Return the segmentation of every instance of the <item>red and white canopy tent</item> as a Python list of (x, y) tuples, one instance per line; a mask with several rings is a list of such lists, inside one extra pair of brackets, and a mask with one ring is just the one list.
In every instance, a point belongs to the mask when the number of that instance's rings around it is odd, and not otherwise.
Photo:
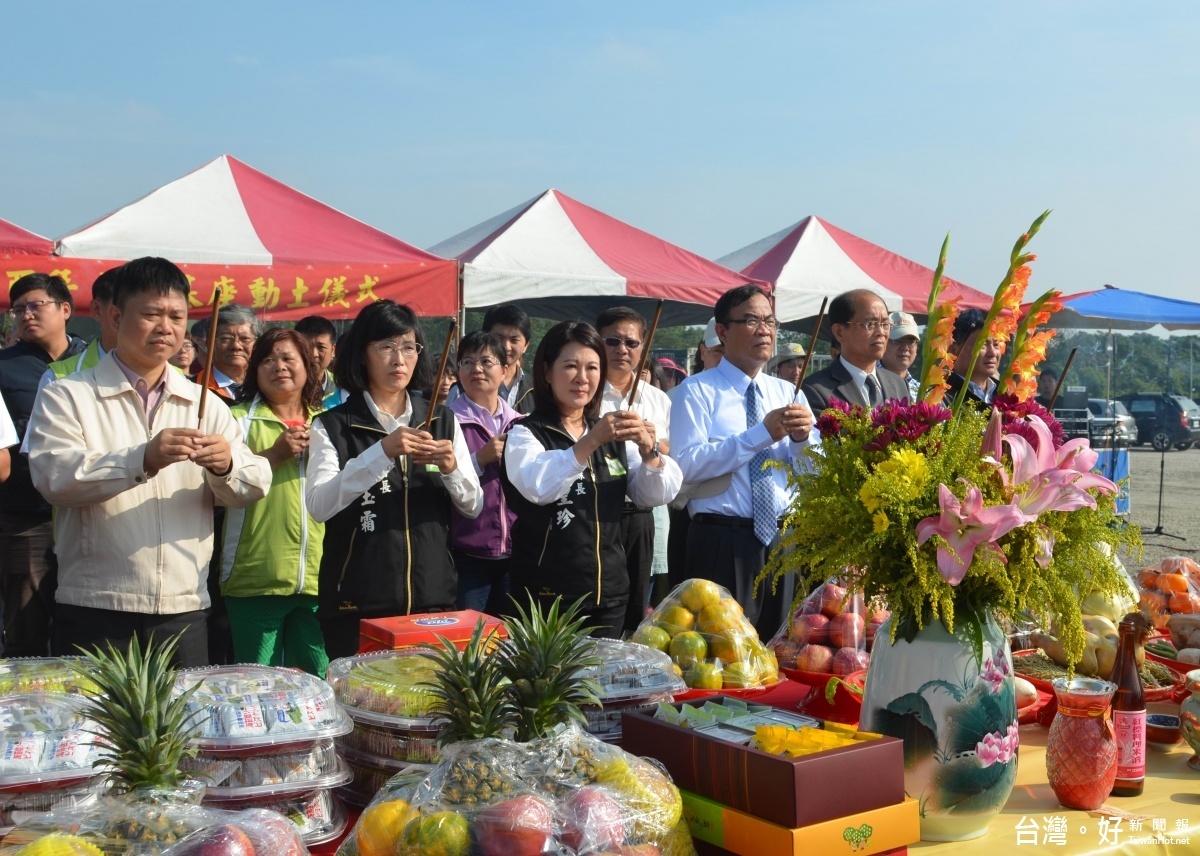
[(74, 274), (77, 307), (87, 307), (91, 280), (104, 268), (147, 254), (165, 257), (179, 265), (192, 280), (192, 315), (201, 317), (217, 295), (222, 303), (235, 301), (251, 307), (266, 320), (295, 320), (314, 313), (333, 319), (352, 319), (369, 301), (387, 298), (409, 304), (421, 315), (452, 315), (458, 310), (456, 262), (439, 258), (365, 224), (278, 181), (225, 154), (206, 165), (58, 241), (53, 264)]
[(599, 310), (616, 305), (628, 305), (650, 318), (656, 298), (665, 299), (662, 324), (706, 323), (717, 298), (728, 289), (754, 280), (596, 210), (552, 188), (529, 201), (430, 248), (433, 254), (457, 259), (462, 265), (463, 307), (476, 308), (517, 301), (532, 316), (559, 319), (593, 319)]
[(54, 248), (53, 241), (19, 227), (7, 221), (0, 219), (0, 272), (4, 277), (6, 287), (0, 291), (0, 310), (8, 309), (8, 289), (19, 279), (27, 274), (35, 272), (50, 273), (55, 267), (55, 260), (52, 255)]
[[(740, 271), (747, 276), (773, 283), (776, 315), (791, 329), (811, 330), (823, 300), (852, 289), (865, 288), (880, 295), (891, 311), (906, 311), (924, 321), (934, 271), (928, 268), (847, 232), (811, 214), (796, 224), (719, 259), (719, 263)], [(961, 296), (961, 306), (990, 307), (992, 297), (946, 277), (943, 297)]]

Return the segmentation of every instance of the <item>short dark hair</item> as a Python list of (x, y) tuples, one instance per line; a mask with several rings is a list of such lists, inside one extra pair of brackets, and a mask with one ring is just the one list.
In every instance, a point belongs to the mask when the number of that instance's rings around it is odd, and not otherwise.
[(983, 328), (986, 321), (987, 313), (981, 308), (968, 308), (960, 313), (955, 320), (952, 335), (953, 343), (957, 346), (961, 346), (972, 333)]
[(832, 328), (834, 324), (847, 324), (851, 322), (854, 316), (858, 302), (861, 298), (873, 298), (883, 302), (882, 298), (874, 292), (868, 289), (853, 289), (848, 291), (840, 293), (831, 300), (828, 309), (828, 316), (831, 337), (836, 341), (836, 336), (833, 332)]
[(51, 275), (43, 273), (32, 273), (19, 278), (12, 286), (9, 292), (10, 307), (17, 299), (32, 291), (44, 290), (50, 299), (56, 301), (67, 304), (73, 308), (73, 300), (71, 292), (64, 279), (56, 275)]
[(288, 341), (294, 346), (302, 359), (306, 375), (306, 380), (301, 392), (301, 402), (305, 408), (310, 410), (318, 408), (320, 404), (324, 378), (313, 356), (310, 345), (302, 335), (294, 331), (279, 327), (275, 327), (268, 330), (258, 338), (251, 353), (242, 389), (243, 400), (252, 400), (260, 391), (257, 384), (257, 372), (261, 364), (270, 354), (272, 348), (281, 341)]
[(120, 267), (113, 291), (113, 302), (119, 309), (123, 309), (128, 298), (134, 295), (149, 291), (164, 296), (172, 292), (178, 293), (186, 300), (190, 294), (190, 284), (186, 276), (179, 267), (165, 258), (157, 257), (142, 257), (130, 261)]
[(532, 339), (532, 331), (530, 318), (527, 313), (516, 304), (503, 304), (489, 308), (483, 318), (482, 330), (489, 333), (495, 325), (504, 325), (518, 328), (528, 344)]
[(731, 311), (738, 306), (749, 301), (754, 295), (759, 295), (769, 300), (769, 295), (760, 285), (748, 284), (727, 290), (717, 301), (714, 307), (714, 316), (717, 323), (728, 324)]
[(352, 393), (362, 393), (369, 389), (369, 380), (365, 365), (365, 351), (370, 343), (412, 333), (423, 349), (406, 389), (413, 393), (428, 388), (431, 377), (436, 369), (429, 365), (431, 357), (424, 351), (425, 339), (416, 314), (408, 306), (385, 299), (370, 304), (359, 313), (344, 338), (337, 346), (338, 357), (335, 366), (335, 381), (340, 388)]
[(114, 291), (122, 266), (118, 266), (101, 272), (93, 282), (91, 290), (92, 298), (102, 303), (111, 304), (113, 300)]
[(1059, 375), (1057, 371), (1051, 368), (1044, 368), (1039, 373), (1039, 377), (1046, 377), (1055, 380), (1059, 379)]
[(568, 344), (577, 343), (593, 350), (598, 354), (600, 365), (600, 379), (595, 392), (583, 410), (585, 417), (591, 419), (598, 418), (604, 387), (604, 379), (607, 375), (606, 352), (598, 333), (592, 325), (579, 321), (566, 321), (556, 325), (549, 330), (539, 344), (534, 361), (534, 377), (532, 389), (535, 411), (551, 418), (557, 418), (560, 414), (559, 406), (549, 382), (549, 368)]
[(604, 310), (597, 315), (595, 322), (595, 329), (599, 331), (623, 321), (633, 322), (639, 326), (641, 336), (644, 337), (647, 331), (647, 324), (645, 318), (639, 313), (627, 306), (616, 306)]
[(502, 367), (507, 365), (507, 355), (503, 344), (498, 337), (491, 333), (480, 331), (474, 331), (464, 336), (458, 345), (457, 354), (460, 360), (466, 354), (485, 352), (489, 353), (497, 359)]
[(335, 341), (337, 337), (336, 329), (333, 323), (324, 317), (316, 315), (309, 315), (296, 322), (295, 327), (296, 332), (306, 337), (314, 337), (324, 335), (328, 336), (331, 342)]

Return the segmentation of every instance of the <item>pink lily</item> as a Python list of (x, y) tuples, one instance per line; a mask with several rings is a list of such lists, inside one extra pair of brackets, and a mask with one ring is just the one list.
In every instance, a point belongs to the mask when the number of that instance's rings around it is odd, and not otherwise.
[(979, 547), (996, 551), (1002, 561), (1006, 561), (1003, 552), (994, 542), (1012, 530), (1028, 522), (1030, 518), (1014, 505), (1000, 505), (984, 508), (982, 493), (976, 486), (970, 486), (964, 499), (960, 501), (946, 485), (940, 484), (939, 491), (940, 516), (925, 518), (917, 524), (918, 545), (922, 545), (936, 533), (946, 544), (937, 548), (938, 571), (950, 585), (955, 586), (961, 582), (970, 566)]
[[(1039, 439), (1036, 448), (1023, 437), (1009, 433), (1002, 438), (1009, 446), (1013, 464), (1011, 482), (1013, 486), (1025, 486), (1024, 490), (1014, 496), (1013, 503), (1032, 519), (1045, 511), (1073, 511), (1084, 507), (1096, 508), (1096, 501), (1087, 489), (1097, 489), (1106, 493), (1116, 493), (1117, 487), (1112, 481), (1090, 471), (1099, 456), (1084, 438), (1072, 440), (1056, 450), (1049, 430), (1041, 419), (1031, 415), (1028, 421)], [(1008, 473), (1001, 467), (1002, 478), (1009, 484)]]
[(1002, 451), (1003, 419), (999, 409), (993, 409), (985, 432), (981, 451), (984, 458), (994, 462), (1000, 462)]

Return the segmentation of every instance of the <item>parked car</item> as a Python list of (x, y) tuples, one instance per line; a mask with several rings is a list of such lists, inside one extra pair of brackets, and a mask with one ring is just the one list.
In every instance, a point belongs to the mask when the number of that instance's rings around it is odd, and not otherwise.
[(1156, 451), (1165, 451), (1173, 446), (1181, 450), (1187, 449), (1200, 440), (1200, 406), (1185, 396), (1161, 393), (1135, 393), (1118, 397), (1137, 422), (1136, 446), (1149, 442)]
[(1094, 446), (1103, 444), (1120, 445), (1128, 445), (1134, 443), (1137, 437), (1137, 423), (1121, 401), (1090, 398), (1088, 402), (1089, 418), (1089, 436)]

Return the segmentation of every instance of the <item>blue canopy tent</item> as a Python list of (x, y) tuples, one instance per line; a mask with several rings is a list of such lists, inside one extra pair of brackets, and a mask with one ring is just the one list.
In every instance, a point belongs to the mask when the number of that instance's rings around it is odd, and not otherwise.
[(1200, 303), (1162, 297), (1134, 291), (1127, 291), (1107, 284), (1103, 289), (1065, 297), (1063, 310), (1051, 317), (1047, 326), (1061, 328), (1144, 330), (1160, 324), (1169, 330), (1187, 330), (1200, 329)]

